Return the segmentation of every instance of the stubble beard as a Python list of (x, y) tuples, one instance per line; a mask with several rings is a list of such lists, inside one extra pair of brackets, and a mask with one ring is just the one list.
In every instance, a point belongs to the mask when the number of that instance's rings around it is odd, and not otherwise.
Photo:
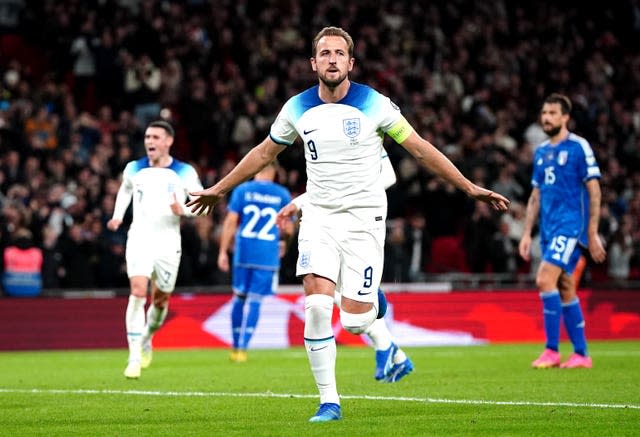
[(337, 87), (346, 80), (347, 76), (348, 75), (344, 74), (334, 80), (330, 80), (328, 79), (324, 76), (319, 76), (320, 81), (326, 86), (331, 89), (335, 89)]
[(562, 126), (553, 126), (551, 127), (543, 128), (544, 133), (550, 137), (554, 137), (559, 134), (562, 128)]

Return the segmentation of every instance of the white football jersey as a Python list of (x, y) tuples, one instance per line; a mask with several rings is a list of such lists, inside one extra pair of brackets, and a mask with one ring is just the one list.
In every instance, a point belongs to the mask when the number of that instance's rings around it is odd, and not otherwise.
[[(389, 157), (387, 153), (383, 150), (383, 155), (381, 158), (380, 178), (385, 190), (392, 186), (397, 182), (397, 178)], [(302, 210), (306, 209), (307, 200), (308, 196), (306, 192), (301, 194), (292, 200), (292, 202), (298, 209)]]
[(352, 229), (367, 228), (386, 219), (387, 203), (384, 184), (381, 178), (381, 157), (384, 153), (383, 146), (383, 135), (403, 119), (398, 107), (389, 99), (368, 86), (352, 82), (347, 95), (337, 103), (325, 103), (319, 98), (317, 85), (289, 99), (285, 104), (271, 128), (270, 138), (278, 144), (291, 145), (299, 135), (304, 143), (306, 163), (308, 203), (305, 207), (305, 219), (317, 221), (326, 225)]
[(194, 168), (189, 164), (173, 159), (170, 165), (162, 168), (149, 166), (149, 159), (145, 157), (138, 160), (129, 162), (123, 172), (123, 180), (117, 195), (113, 218), (122, 220), (129, 205), (133, 199), (133, 219), (129, 231), (129, 237), (148, 237), (155, 241), (166, 241), (171, 244), (180, 241), (180, 217), (173, 213), (170, 206), (173, 201), (174, 192), (178, 201), (182, 204), (185, 214), (190, 215), (189, 211), (184, 205), (190, 191), (202, 190), (202, 185)]

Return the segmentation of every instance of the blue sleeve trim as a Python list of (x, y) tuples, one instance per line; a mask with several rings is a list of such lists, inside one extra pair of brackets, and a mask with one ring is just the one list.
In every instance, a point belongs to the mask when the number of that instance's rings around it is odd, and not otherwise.
[(270, 132), (269, 136), (271, 140), (280, 145), (289, 146), (290, 146), (294, 143), (292, 142), (290, 143), (276, 138), (271, 135), (271, 133)]

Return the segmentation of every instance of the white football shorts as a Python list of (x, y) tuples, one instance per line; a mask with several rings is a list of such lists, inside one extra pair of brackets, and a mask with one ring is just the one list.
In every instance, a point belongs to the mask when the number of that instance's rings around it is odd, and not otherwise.
[(126, 259), (128, 277), (139, 276), (143, 276), (154, 280), (161, 291), (169, 293), (174, 290), (180, 264), (181, 254), (181, 246), (173, 244), (150, 244), (149, 240), (133, 237), (129, 235), (127, 242), (125, 255)]
[(340, 292), (344, 297), (361, 302), (372, 303), (377, 303), (377, 293), (382, 275), (384, 260), (385, 225), (383, 221), (377, 224), (375, 228), (364, 230), (351, 230), (328, 228), (313, 222), (306, 222), (302, 220), (300, 227), (298, 246), (299, 252), (296, 271), (297, 277), (312, 273), (326, 278), (336, 283), (336, 291)]

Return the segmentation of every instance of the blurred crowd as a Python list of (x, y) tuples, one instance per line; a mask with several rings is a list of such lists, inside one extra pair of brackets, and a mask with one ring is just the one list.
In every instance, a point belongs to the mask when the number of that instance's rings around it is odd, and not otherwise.
[[(432, 273), (451, 271), (526, 274), (536, 265), (523, 262), (516, 253), (530, 187), (532, 153), (545, 136), (536, 120), (543, 98), (552, 91), (568, 94), (574, 105), (571, 129), (591, 142), (603, 173), (601, 235), (609, 250), (607, 265), (591, 269), (591, 280), (623, 281), (640, 277), (640, 0), (626, 0), (590, 6), (575, 2), (546, 2), (459, 0), (420, 2), (400, 0), (324, 1), (170, 0), (0, 0), (0, 244), (2, 249), (28, 234), (32, 245), (42, 250), (44, 288), (125, 287), (127, 283), (124, 255), (127, 231), (111, 232), (104, 227), (112, 212), (122, 170), (128, 161), (143, 156), (143, 129), (148, 122), (161, 117), (173, 123), (177, 133), (172, 155), (195, 165), (205, 186), (213, 185), (254, 145), (264, 138), (286, 98), (316, 83), (309, 64), (311, 38), (325, 25), (343, 26), (354, 38), (356, 63), (351, 80), (369, 84), (392, 98), (415, 128), (441, 150), (473, 181), (508, 196), (513, 202), (510, 212), (498, 215), (417, 166), (412, 157), (391, 141), (386, 145), (399, 180), (388, 192), (389, 216), (384, 281), (422, 281)], [(178, 286), (226, 284), (230, 278), (216, 269), (217, 241), (226, 206), (223, 202), (212, 215), (183, 221), (183, 257)], [(282, 154), (278, 180), (295, 195), (305, 191), (303, 148), (294, 146)], [(295, 243), (283, 263), (282, 282), (295, 282)]]

